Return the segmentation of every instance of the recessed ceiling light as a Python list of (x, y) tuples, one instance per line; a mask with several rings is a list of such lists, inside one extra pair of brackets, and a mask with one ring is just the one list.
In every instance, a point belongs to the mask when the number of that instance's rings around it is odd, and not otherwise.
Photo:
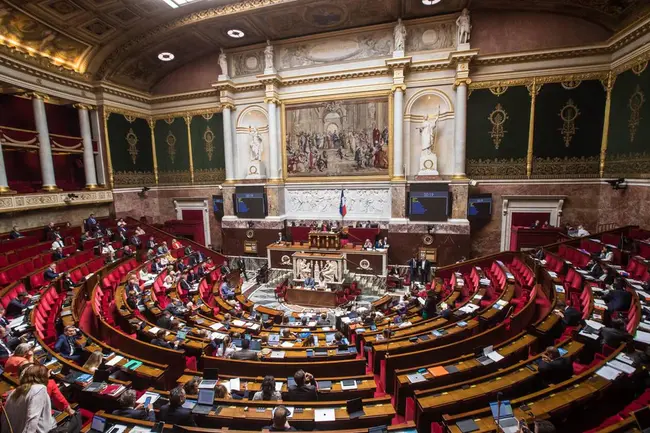
[(173, 54), (169, 52), (160, 52), (158, 56), (159, 60), (164, 61), (166, 62), (171, 61), (175, 58), (174, 54)]
[(429, 6), (434, 5), (441, 2), (441, 0), (422, 0), (422, 3), (425, 5)]
[(238, 29), (231, 29), (227, 31), (228, 36), (232, 37), (233, 38), (241, 38), (245, 36), (244, 32)]

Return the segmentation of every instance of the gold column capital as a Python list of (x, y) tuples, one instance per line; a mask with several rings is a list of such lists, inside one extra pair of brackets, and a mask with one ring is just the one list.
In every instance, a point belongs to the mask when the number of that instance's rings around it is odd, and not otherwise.
[(407, 87), (406, 84), (393, 84), (391, 88), (391, 93), (394, 94), (395, 92), (399, 90), (403, 92), (405, 92)]
[(24, 94), (24, 96), (30, 99), (37, 99), (45, 101), (49, 100), (51, 98), (47, 95), (39, 92), (29, 92)]
[(73, 108), (80, 109), (84, 109), (88, 111), (91, 111), (96, 109), (97, 108), (91, 105), (80, 103), (75, 103), (74, 105), (73, 103)]
[(268, 97), (264, 98), (264, 104), (270, 104), (270, 103), (274, 104), (278, 106), (281, 105), (282, 101), (278, 98), (272, 97)]
[(472, 82), (473, 81), (469, 78), (456, 78), (454, 82), (453, 87), (454, 91), (458, 87), (462, 85), (469, 86)]
[(229, 109), (232, 111), (233, 111), (237, 108), (236, 107), (233, 103), (228, 102), (224, 102), (220, 104), (220, 105), (222, 109)]

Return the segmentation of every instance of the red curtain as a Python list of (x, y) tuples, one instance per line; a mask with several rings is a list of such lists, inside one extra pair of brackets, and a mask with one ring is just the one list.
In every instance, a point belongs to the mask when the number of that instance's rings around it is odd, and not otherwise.
[(58, 187), (64, 190), (69, 191), (79, 190), (85, 188), (85, 176), (82, 155), (76, 154), (53, 154), (53, 160), (56, 182)]
[(32, 102), (31, 99), (21, 98), (11, 95), (0, 95), (0, 126), (10, 126), (8, 127), (30, 130), (36, 130)]
[(68, 105), (59, 105), (46, 103), (45, 108), (48, 124), (49, 133), (77, 137), (81, 136), (78, 113), (77, 109)]
[(37, 151), (27, 151), (23, 149), (9, 148), (5, 145), (3, 152), (9, 187), (19, 193), (28, 193), (37, 191), (42, 186), (40, 165), (39, 156)]
[(535, 221), (539, 220), (541, 226), (545, 221), (549, 221), (550, 217), (550, 212), (512, 212), (511, 227), (529, 227), (533, 225)]

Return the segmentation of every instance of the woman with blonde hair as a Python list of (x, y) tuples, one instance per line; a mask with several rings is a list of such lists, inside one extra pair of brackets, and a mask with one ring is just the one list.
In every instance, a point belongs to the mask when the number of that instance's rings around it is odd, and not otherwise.
[(47, 391), (48, 375), (48, 369), (41, 365), (32, 365), (25, 369), (20, 378), (20, 385), (13, 391), (9, 395), (0, 419), (0, 428), (2, 432), (41, 433), (46, 433), (56, 428), (57, 424), (51, 413), (51, 403)]
[(218, 357), (229, 358), (236, 352), (236, 347), (232, 341), (232, 338), (229, 336), (225, 336), (221, 344), (217, 349), (215, 356)]
[(100, 351), (93, 351), (86, 362), (83, 366), (83, 368), (90, 371), (94, 373), (100, 366), (102, 364), (103, 360), (102, 352)]

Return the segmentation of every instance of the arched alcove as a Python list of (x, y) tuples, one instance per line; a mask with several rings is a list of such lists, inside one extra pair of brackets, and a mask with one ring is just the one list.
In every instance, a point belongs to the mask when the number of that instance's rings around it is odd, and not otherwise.
[(237, 178), (242, 179), (246, 177), (248, 170), (248, 164), (250, 157), (249, 150), (249, 146), (251, 139), (251, 132), (252, 128), (256, 128), (262, 138), (263, 144), (262, 158), (264, 169), (264, 173), (268, 173), (269, 161), (269, 137), (268, 116), (267, 112), (263, 107), (256, 105), (245, 107), (237, 117), (236, 124), (236, 159), (235, 163), (237, 172)]

